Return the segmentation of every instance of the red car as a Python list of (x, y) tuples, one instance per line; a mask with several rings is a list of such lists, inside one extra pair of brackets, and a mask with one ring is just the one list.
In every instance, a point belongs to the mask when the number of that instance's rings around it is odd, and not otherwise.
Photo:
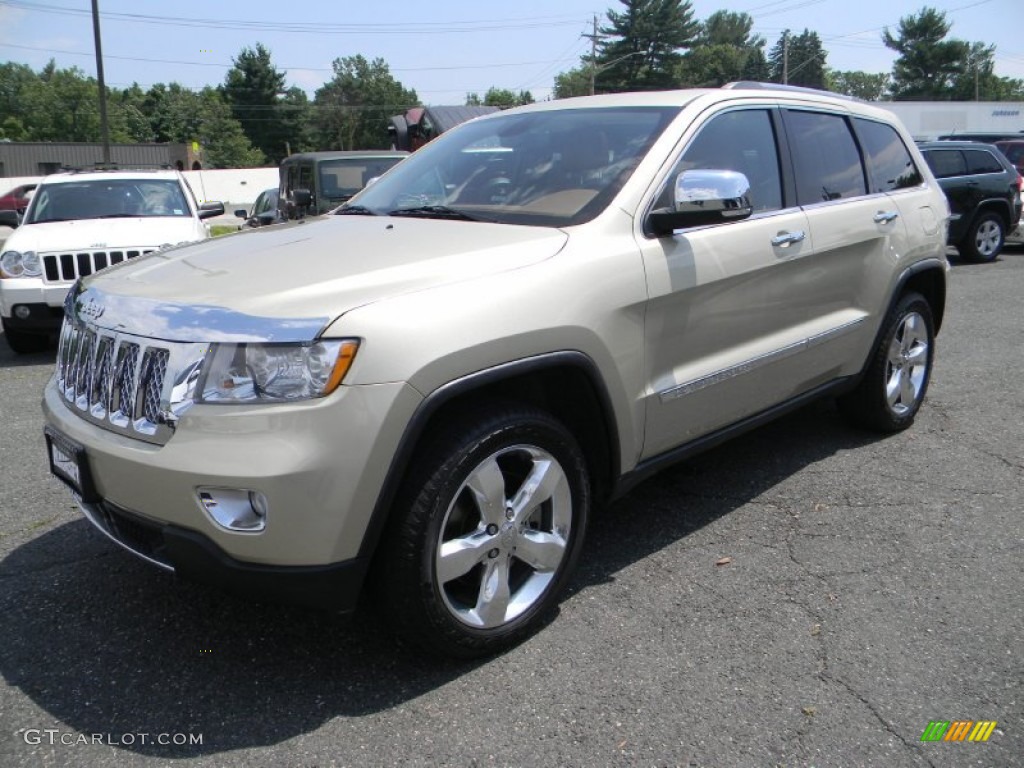
[(2, 196), (0, 196), (0, 210), (15, 210), (20, 213), (24, 213), (31, 198), (31, 194), (37, 185), (33, 183), (18, 186), (12, 189)]
[(1010, 160), (1022, 175), (1024, 175), (1024, 139), (1016, 139), (1012, 140), (1003, 140), (994, 142), (995, 146), (1002, 151), (1005, 156)]

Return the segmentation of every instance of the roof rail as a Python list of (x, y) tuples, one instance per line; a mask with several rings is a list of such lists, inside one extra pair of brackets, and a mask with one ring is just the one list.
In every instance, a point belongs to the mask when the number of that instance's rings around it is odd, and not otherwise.
[(820, 89), (784, 84), (755, 81), (735, 81), (720, 86), (724, 89), (775, 90), (789, 92), (819, 95), (862, 103), (869, 103), (864, 100), (850, 95)]
[(98, 162), (91, 166), (62, 166), (60, 170), (67, 173), (91, 173), (107, 171), (175, 170), (174, 166), (168, 163), (148, 164), (138, 164), (136, 163), (123, 165), (116, 163), (108, 163)]

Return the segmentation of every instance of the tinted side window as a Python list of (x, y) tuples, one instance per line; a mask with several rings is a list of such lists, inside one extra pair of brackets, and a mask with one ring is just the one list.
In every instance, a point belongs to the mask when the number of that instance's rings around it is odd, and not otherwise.
[(787, 114), (787, 127), (795, 165), (798, 201), (802, 205), (806, 205), (866, 194), (867, 190), (860, 155), (846, 119), (838, 115), (790, 110)]
[(966, 164), (960, 150), (928, 150), (923, 153), (928, 164), (937, 178), (946, 178), (964, 175), (966, 171)]
[(985, 150), (972, 150), (963, 151), (966, 157), (968, 170), (969, 173), (1002, 173), (1004, 169), (997, 159), (989, 152)]
[(303, 164), (299, 166), (298, 184), (297, 188), (300, 189), (313, 190), (313, 169), (311, 164)]
[(738, 171), (746, 176), (751, 186), (751, 195), (754, 211), (778, 210), (783, 206), (778, 155), (772, 122), (768, 110), (759, 109), (730, 111), (713, 117), (700, 131), (684, 152), (659, 200), (658, 207), (669, 206), (675, 178), (682, 171), (694, 169), (710, 169)]
[(910, 154), (896, 130), (892, 126), (856, 117), (855, 124), (866, 155), (871, 177), (871, 192), (885, 192), (917, 186), (922, 183), (922, 178)]
[(288, 166), (284, 190), (285, 196), (290, 198), (292, 191), (296, 188), (298, 177), (298, 172), (296, 164), (293, 163)]

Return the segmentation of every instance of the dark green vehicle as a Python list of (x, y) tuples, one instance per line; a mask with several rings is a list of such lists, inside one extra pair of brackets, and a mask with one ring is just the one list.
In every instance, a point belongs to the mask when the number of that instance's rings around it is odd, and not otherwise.
[(1003, 247), (1007, 234), (1014, 232), (1021, 220), (1022, 204), (1022, 178), (1010, 161), (993, 145), (969, 141), (937, 141), (922, 143), (918, 145), (950, 204), (949, 244), (956, 246), (963, 260), (977, 263), (990, 262), (997, 258)]
[(299, 153), (285, 158), (280, 165), (279, 188), (279, 210), (283, 218), (292, 219), (322, 214), (339, 206), (361, 190), (371, 180), (382, 175), (406, 156), (408, 152), (381, 150), (367, 151), (331, 151)]

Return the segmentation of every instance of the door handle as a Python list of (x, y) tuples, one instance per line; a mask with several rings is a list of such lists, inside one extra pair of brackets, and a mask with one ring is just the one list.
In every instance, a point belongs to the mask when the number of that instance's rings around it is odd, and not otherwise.
[(898, 212), (889, 212), (879, 211), (874, 215), (873, 219), (875, 223), (890, 223), (898, 217)]
[(805, 239), (805, 232), (801, 230), (797, 230), (792, 232), (781, 232), (776, 236), (771, 239), (772, 246), (785, 248), (793, 244), (801, 242)]

